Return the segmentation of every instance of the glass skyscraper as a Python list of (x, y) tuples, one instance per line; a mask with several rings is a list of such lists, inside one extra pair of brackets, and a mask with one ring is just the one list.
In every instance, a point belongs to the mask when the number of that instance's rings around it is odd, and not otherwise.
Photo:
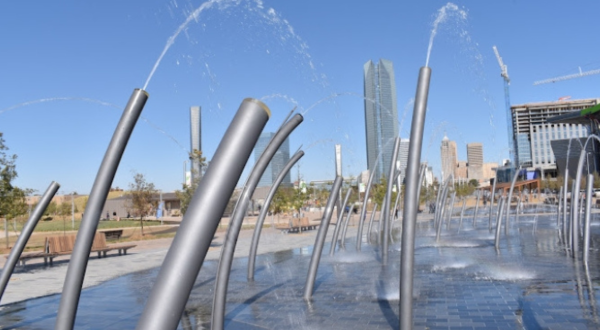
[[(289, 138), (286, 138), (271, 160), (258, 183), (257, 187), (271, 186), (275, 181), (285, 165), (290, 160)], [(275, 133), (269, 132), (263, 132), (260, 136), (255, 146), (254, 152), (255, 156), (255, 162), (258, 160), (271, 140)], [(288, 171), (281, 184), (283, 186), (291, 184), (291, 176)]]
[[(394, 70), (392, 61), (380, 59), (379, 63), (375, 64), (370, 60), (364, 64), (365, 125), (366, 137), (367, 165), (370, 172), (375, 171), (375, 182), (378, 182), (381, 177), (388, 174), (392, 156), (394, 144), (394, 140), (398, 135), (398, 125), (397, 102)], [(375, 167), (375, 164), (378, 157), (381, 158)]]

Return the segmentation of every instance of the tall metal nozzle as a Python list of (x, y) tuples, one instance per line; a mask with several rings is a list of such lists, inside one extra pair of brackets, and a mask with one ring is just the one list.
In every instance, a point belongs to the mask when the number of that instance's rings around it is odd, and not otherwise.
[(181, 224), (165, 258), (136, 329), (176, 329), (182, 315), (186, 303), (207, 253), (224, 211), (253, 149), (262, 131), (270, 116), (270, 111), (264, 103), (255, 99), (244, 99), (218, 147), (207, 169), (194, 194)]
[(65, 330), (72, 329), (74, 325), (80, 295), (94, 236), (96, 232), (101, 214), (120, 161), (132, 132), (148, 98), (147, 92), (142, 89), (135, 89), (126, 106), (108, 147), (91, 190), (85, 212), (74, 245), (66, 275), (56, 321), (55, 329)]
[(407, 164), (405, 198), (403, 214), (404, 228), (402, 235), (402, 241), (400, 279), (400, 312), (399, 321), (401, 330), (407, 330), (412, 329), (413, 321), (412, 304), (414, 265), (415, 226), (418, 208), (418, 194), (419, 166), (421, 158), (421, 152), (424, 128), (431, 71), (430, 67), (422, 67), (420, 70), (417, 87), (414, 105), (409, 146), (409, 152)]
[(58, 190), (60, 186), (59, 184), (53, 181), (42, 196), (30, 216), (23, 228), (19, 237), (10, 252), (6, 262), (2, 270), (0, 277), (0, 300), (1, 300), (9, 280), (20, 257), (26, 245), (26, 244), (47, 207)]

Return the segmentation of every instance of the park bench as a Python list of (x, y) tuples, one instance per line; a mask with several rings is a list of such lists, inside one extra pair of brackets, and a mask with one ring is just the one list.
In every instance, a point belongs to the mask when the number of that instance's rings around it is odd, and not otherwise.
[(112, 230), (104, 230), (99, 232), (102, 233), (103, 233), (106, 239), (120, 239), (123, 233), (123, 229), (114, 229)]
[[(52, 266), (53, 259), (59, 256), (70, 255), (73, 251), (76, 235), (64, 235), (62, 236), (58, 236), (46, 237), (44, 252), (35, 252), (22, 254), (19, 260), (20, 264), (24, 265), (27, 260), (35, 258), (43, 258), (45, 266), (49, 262)], [(104, 233), (96, 233), (93, 242), (91, 252), (95, 252), (98, 254), (98, 258), (106, 257), (108, 251), (117, 250), (119, 255), (123, 254), (127, 254), (127, 250), (136, 246), (132, 244), (107, 245)]]
[(287, 225), (278, 224), (274, 227), (282, 231), (282, 234), (293, 233), (302, 233), (302, 231), (310, 230), (314, 229), (318, 226), (314, 224), (310, 224), (307, 216), (302, 218), (294, 218), (290, 219)]

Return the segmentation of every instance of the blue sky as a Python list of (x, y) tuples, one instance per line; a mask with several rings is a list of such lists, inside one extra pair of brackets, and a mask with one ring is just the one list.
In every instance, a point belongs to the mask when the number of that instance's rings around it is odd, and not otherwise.
[[(298, 0), (257, 2), (224, 0), (203, 11), (184, 29), (167, 52), (146, 88), (150, 97), (121, 162), (112, 186), (126, 188), (136, 172), (142, 173), (160, 189), (168, 191), (180, 188), (189, 144), (189, 106), (202, 105), (202, 142), (205, 155), (210, 159), (239, 104), (246, 96), (262, 99), (274, 112), (265, 130), (274, 132), (295, 105), (306, 119), (291, 137), (291, 150), (301, 147), (307, 153), (293, 173), (307, 180), (325, 180), (334, 178), (334, 144), (342, 144), (344, 175), (358, 175), (366, 166), (362, 65), (368, 60), (388, 59), (394, 62), (402, 138), (408, 137), (418, 70), (424, 65), (433, 21), (447, 1), (334, 1)], [(11, 152), (18, 155), (16, 184), (43, 192), (53, 179), (61, 184), (61, 191), (88, 194), (123, 107), (135, 88), (142, 88), (168, 39), (203, 1), (129, 1), (1, 2), (0, 9), (0, 129)], [(485, 162), (497, 161), (508, 156), (503, 84), (492, 46), (496, 45), (509, 69), (511, 104), (556, 100), (560, 97), (597, 98), (600, 75), (533, 87), (535, 81), (600, 68), (599, 46), (592, 13), (600, 12), (600, 1), (455, 1), (456, 6), (467, 14), (465, 19), (450, 18), (441, 24), (434, 41), (429, 64), (432, 74), (422, 158), (432, 164), (438, 176), (440, 159), (439, 145), (444, 133), (457, 142), (460, 159), (466, 159), (466, 143), (483, 142)]]

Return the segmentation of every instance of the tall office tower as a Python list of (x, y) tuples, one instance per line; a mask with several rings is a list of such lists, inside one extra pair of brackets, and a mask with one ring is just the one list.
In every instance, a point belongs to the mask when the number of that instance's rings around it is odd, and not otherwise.
[[(375, 171), (375, 182), (379, 182), (381, 177), (388, 174), (392, 156), (394, 144), (394, 140), (398, 135), (398, 120), (396, 91), (394, 71), (392, 62), (384, 59), (380, 59), (379, 63), (375, 64), (370, 60), (364, 64), (365, 125), (366, 137), (367, 163), (369, 171)], [(381, 157), (376, 167), (375, 164), (378, 157)]]
[[(543, 172), (547, 172), (556, 174), (556, 164), (553, 159), (546, 157), (537, 157), (541, 159), (538, 164), (534, 164), (535, 160), (534, 155), (539, 152), (538, 150), (548, 151), (551, 149), (550, 140), (563, 139), (573, 136), (570, 130), (580, 130), (571, 124), (567, 124), (553, 132), (554, 125), (547, 125), (547, 119), (592, 107), (600, 103), (600, 99), (581, 99), (575, 100), (532, 103), (511, 106), (511, 111), (514, 136), (514, 145), (516, 149), (517, 161), (516, 167), (520, 166), (532, 168), (541, 168)], [(545, 141), (541, 144), (534, 143), (532, 135), (535, 132), (541, 132)], [(574, 136), (580, 136), (576, 134)]]
[(401, 139), (400, 146), (400, 148), (398, 156), (398, 160), (400, 163), (400, 170), (401, 172), (400, 177), (401, 181), (399, 182), (406, 183), (404, 182), (406, 175), (406, 171), (408, 158), (409, 144), (409, 139)]
[(478, 181), (483, 179), (483, 147), (481, 143), (468, 143), (467, 146), (468, 171), (468, 180), (474, 179)]
[(342, 176), (342, 166), (341, 149), (341, 145), (339, 144), (335, 144), (335, 162), (336, 176)]
[(453, 175), (457, 166), (457, 151), (456, 142), (449, 140), (446, 134), (442, 140), (441, 147), (441, 156), (442, 178), (442, 183), (446, 182), (447, 179)]
[(201, 107), (197, 106), (191, 106), (190, 109), (190, 128), (191, 148), (190, 152), (191, 170), (191, 182), (195, 182), (196, 178), (202, 177), (202, 169), (199, 160), (192, 157), (194, 150), (202, 151), (201, 144)]
[[(289, 142), (289, 138), (286, 138), (273, 157), (259, 181), (257, 187), (271, 186), (275, 181), (287, 162), (289, 161), (290, 157)], [(271, 132), (263, 132), (260, 136), (255, 146), (254, 152), (255, 156), (255, 161), (259, 161), (258, 160), (271, 140), (275, 133)], [(281, 185), (291, 185), (291, 175), (289, 171), (282, 181)]]

